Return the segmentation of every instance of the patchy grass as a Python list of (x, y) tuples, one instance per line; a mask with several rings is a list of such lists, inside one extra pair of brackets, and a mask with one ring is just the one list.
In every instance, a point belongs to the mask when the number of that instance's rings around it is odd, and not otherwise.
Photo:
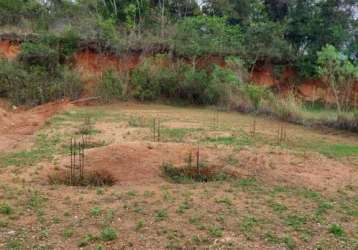
[[(114, 186), (67, 186), (55, 182), (50, 185), (39, 178), (38, 171), (48, 171), (37, 163), (48, 161), (56, 167), (57, 157), (69, 152), (64, 142), (75, 133), (86, 117), (91, 116), (94, 121), (112, 123), (116, 130), (128, 129), (128, 125), (137, 131), (149, 133), (142, 143), (147, 143), (151, 140), (150, 131), (152, 118), (163, 114), (163, 120), (177, 120), (204, 125), (200, 129), (177, 128), (162, 128), (161, 134), (163, 141), (193, 143), (204, 142), (208, 148), (217, 148), (219, 153), (227, 150), (229, 154), (219, 154), (218, 158), (224, 165), (240, 167), (245, 163), (236, 149), (266, 146), (275, 154), (308, 151), (319, 152), (338, 161), (356, 156), (354, 138), (334, 140), (337, 135), (331, 135), (333, 139), (317, 140), (313, 143), (315, 132), (302, 128), (291, 127), (288, 145), (277, 146), (272, 142), (272, 120), (257, 120), (257, 134), (255, 138), (248, 135), (253, 119), (226, 113), (220, 114), (220, 129), (214, 133), (232, 136), (206, 136), (213, 132), (210, 127), (205, 125), (212, 117), (212, 111), (183, 108), (158, 109), (150, 107), (143, 112), (121, 109), (121, 113), (110, 107), (84, 107), (55, 116), (40, 133), (33, 148), (27, 151), (16, 152), (0, 156), (2, 166), (16, 165), (24, 168), (4, 168), (0, 169), (0, 245), (7, 249), (42, 249), (65, 248), (102, 249), (115, 247), (121, 249), (146, 249), (150, 247), (156, 249), (237, 249), (241, 247), (267, 249), (357, 249), (358, 201), (358, 189), (354, 182), (336, 191), (306, 188), (305, 183), (294, 185), (277, 185), (259, 175), (252, 177), (244, 175), (233, 178), (223, 176), (197, 181), (190, 174), (169, 164), (165, 175), (170, 182), (165, 181), (142, 184), (120, 183)], [(95, 142), (111, 136), (104, 128), (100, 134), (92, 134)], [(283, 146), (290, 148), (281, 152)], [(69, 124), (75, 129), (66, 129)], [(137, 140), (134, 134), (130, 139)], [(297, 137), (292, 135), (297, 132)]]
[(26, 150), (18, 152), (5, 154), (0, 155), (0, 166), (4, 167), (11, 166), (23, 167), (26, 166), (32, 166), (41, 161), (46, 160), (51, 160), (56, 153), (60, 153), (56, 150), (56, 146), (61, 143), (61, 139), (60, 135), (49, 136), (45, 134), (39, 134), (36, 138), (35, 145), (30, 150)]

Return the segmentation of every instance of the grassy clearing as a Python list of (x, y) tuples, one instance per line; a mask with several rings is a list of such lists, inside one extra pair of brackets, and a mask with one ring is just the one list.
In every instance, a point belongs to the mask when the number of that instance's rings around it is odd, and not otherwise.
[[(126, 185), (94, 187), (69, 187), (58, 184), (46, 185), (38, 183), (34, 175), (25, 180), (26, 174), (36, 169), (39, 162), (49, 160), (59, 154), (66, 154), (68, 150), (64, 141), (77, 132), (86, 117), (90, 114), (95, 115), (93, 121), (113, 123), (115, 127), (120, 122), (128, 122), (129, 128), (125, 126), (115, 129), (142, 129), (150, 133), (151, 123), (142, 121), (152, 121), (153, 112), (136, 116), (128, 111), (101, 113), (101, 109), (93, 108), (86, 110), (81, 108), (79, 112), (60, 114), (41, 131), (32, 150), (2, 155), (0, 159), (3, 166), (13, 165), (26, 167), (17, 172), (3, 173), (7, 177), (0, 187), (0, 244), (8, 249), (29, 249), (77, 248), (100, 249), (109, 248), (146, 249), (150, 246), (157, 249), (238, 249), (244, 245), (248, 248), (313, 249), (356, 249), (358, 245), (357, 231), (358, 219), (358, 190), (356, 186), (346, 186), (337, 191), (325, 192), (307, 188), (304, 184), (296, 186), (277, 185), (252, 177), (223, 178), (226, 176), (217, 176), (211, 181), (196, 181), (184, 173), (170, 169), (171, 183), (166, 182), (143, 185)], [(199, 141), (207, 146), (220, 145), (217, 149), (229, 147), (236, 148), (269, 146), (279, 150), (286, 147), (294, 152), (313, 151), (338, 159), (353, 157), (357, 152), (354, 143), (323, 140), (310, 144), (306, 137), (302, 138), (291, 136), (288, 144), (276, 145), (271, 134), (260, 128), (255, 138), (249, 135), (249, 128), (251, 120), (245, 124), (234, 121), (235, 128), (230, 128), (230, 120), (221, 115), (221, 124), (229, 129), (217, 131), (219, 136), (213, 136), (211, 127), (207, 126), (198, 129), (184, 128), (162, 128), (162, 137), (164, 141), (177, 142)], [(235, 150), (223, 160), (230, 166), (236, 166), (241, 160)], [(54, 128), (72, 123), (76, 125), (74, 130), (57, 130), (53, 133)], [(91, 134), (95, 140), (106, 136), (106, 131)], [(178, 116), (166, 117), (168, 121), (176, 120)]]

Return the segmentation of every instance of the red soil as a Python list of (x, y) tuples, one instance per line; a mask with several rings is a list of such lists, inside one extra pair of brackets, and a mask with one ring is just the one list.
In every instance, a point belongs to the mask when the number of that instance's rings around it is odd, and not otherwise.
[(122, 57), (118, 57), (111, 55), (100, 54), (92, 52), (87, 50), (88, 51), (78, 52), (74, 55), (76, 69), (84, 75), (84, 76), (89, 75), (93, 75), (97, 76), (102, 74), (105, 71), (111, 69), (120, 71), (124, 72), (134, 68), (139, 64), (141, 60), (140, 55), (136, 54), (126, 55)]
[(11, 60), (15, 59), (20, 52), (20, 46), (17, 44), (13, 43), (9, 41), (0, 41), (0, 57), (3, 57)]
[(267, 65), (263, 66), (255, 66), (254, 70), (251, 75), (251, 80), (257, 84), (260, 85), (264, 86), (271, 87), (277, 84), (278, 82), (278, 80), (274, 79), (272, 65)]

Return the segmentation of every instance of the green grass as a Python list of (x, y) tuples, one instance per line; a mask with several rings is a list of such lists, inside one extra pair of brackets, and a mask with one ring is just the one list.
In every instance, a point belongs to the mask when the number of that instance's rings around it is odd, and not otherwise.
[(343, 143), (338, 144), (332, 143), (325, 141), (318, 141), (314, 142), (310, 141), (302, 141), (300, 140), (295, 142), (294, 141), (293, 145), (289, 145), (288, 147), (294, 150), (305, 151), (313, 152), (317, 152), (331, 158), (339, 158), (337, 159), (344, 157), (357, 157), (358, 159), (358, 145), (342, 144)]
[(318, 151), (322, 154), (323, 154), (329, 157), (337, 158), (341, 157), (358, 156), (358, 145), (337, 144), (336, 144), (323, 144), (318, 147)]

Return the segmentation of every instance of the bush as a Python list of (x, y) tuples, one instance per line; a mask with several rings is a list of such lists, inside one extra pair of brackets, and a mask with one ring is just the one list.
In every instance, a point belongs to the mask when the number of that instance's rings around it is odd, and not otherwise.
[(181, 100), (191, 104), (206, 104), (210, 105), (219, 104), (227, 104), (232, 97), (232, 89), (238, 87), (239, 83), (239, 79), (233, 71), (229, 69), (224, 69), (214, 65), (212, 69), (197, 69), (185, 64), (181, 61), (168, 65), (168, 58), (161, 55), (153, 58), (147, 59), (137, 68), (132, 72), (131, 77), (132, 93), (135, 98), (141, 101), (147, 101), (156, 100), (162, 97), (174, 100)]
[(49, 71), (54, 72), (59, 63), (60, 55), (59, 50), (54, 48), (58, 42), (56, 37), (50, 35), (41, 37), (39, 41), (33, 42), (27, 41), (21, 44), (21, 52), (19, 56), (19, 60), (25, 64), (31, 66), (40, 66), (45, 68)]
[(119, 74), (112, 70), (109, 70), (103, 73), (101, 81), (100, 81), (97, 89), (97, 93), (101, 98), (104, 102), (109, 102), (115, 100), (121, 100), (123, 97), (123, 80)]
[(9, 98), (12, 103), (16, 105), (37, 105), (66, 97), (68, 98), (75, 99), (80, 96), (83, 87), (78, 75), (74, 72), (65, 67), (57, 67), (54, 73), (49, 72), (44, 68), (40, 66), (26, 66), (20, 63), (3, 61), (0, 61), (0, 96)]
[(133, 86), (133, 96), (141, 101), (153, 100), (158, 98), (160, 94), (160, 88), (157, 83), (151, 78), (149, 65), (146, 62), (140, 66), (132, 72), (131, 78), (131, 82)]
[(208, 88), (210, 84), (209, 76), (205, 70), (196, 70), (192, 68), (188, 68), (184, 73), (184, 80), (180, 83), (179, 92), (180, 97), (193, 104), (213, 104), (214, 95)]
[(235, 88), (238, 88), (240, 85), (240, 81), (235, 73), (230, 69), (225, 69), (218, 66), (214, 64), (214, 68), (210, 76), (210, 84), (207, 89), (206, 93), (215, 104), (226, 105), (233, 101), (234, 97)]
[(62, 51), (61, 56), (63, 56), (66, 58), (72, 55), (76, 51), (78, 47), (78, 43), (80, 38), (78, 34), (70, 27), (67, 27), (64, 32), (61, 36), (61, 43)]

